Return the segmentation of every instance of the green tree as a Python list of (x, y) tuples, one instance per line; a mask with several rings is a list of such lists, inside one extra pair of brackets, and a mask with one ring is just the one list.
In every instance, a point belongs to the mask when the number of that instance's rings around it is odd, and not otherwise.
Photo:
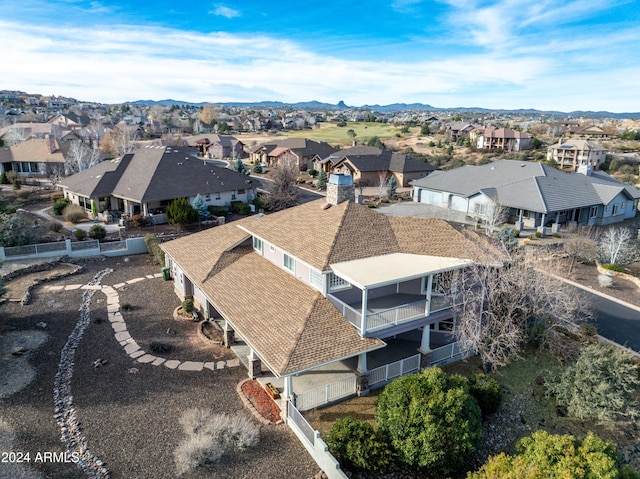
[(381, 139), (377, 136), (372, 136), (367, 142), (367, 146), (375, 147), (378, 148), (383, 149), (386, 147), (385, 146)]
[(207, 205), (201, 195), (197, 194), (194, 198), (192, 206), (196, 211), (198, 216), (198, 221), (205, 221), (210, 219), (211, 215)]
[(391, 176), (391, 177), (388, 182), (387, 188), (387, 194), (388, 198), (394, 200), (398, 198), (397, 189), (397, 181), (395, 177), (396, 176)]
[(105, 227), (99, 224), (95, 224), (90, 227), (89, 232), (88, 234), (90, 238), (98, 240), (103, 240), (106, 236), (107, 233)]
[(430, 128), (428, 124), (423, 124), (425, 125), (422, 125), (420, 132), (421, 135), (429, 135), (431, 132)]
[(516, 455), (511, 456), (504, 453), (491, 457), (477, 472), (469, 473), (467, 479), (530, 479), (553, 478), (589, 479), (611, 479), (640, 477), (627, 467), (621, 469), (617, 466), (619, 458), (614, 444), (603, 440), (591, 432), (582, 440), (570, 435), (552, 435), (542, 430), (534, 432), (530, 437), (523, 438), (518, 442)]
[(167, 212), (168, 221), (170, 224), (183, 225), (193, 223), (198, 221), (198, 213), (189, 203), (188, 198), (177, 198), (168, 205)]
[(554, 397), (560, 406), (566, 407), (569, 415), (578, 419), (585, 420), (595, 419), (599, 424), (610, 424), (616, 421), (633, 419), (639, 416), (638, 403), (634, 396), (640, 384), (638, 375), (640, 367), (630, 354), (617, 348), (602, 344), (594, 344), (583, 349), (575, 363), (567, 368), (558, 376), (552, 377), (547, 380), (548, 393)]
[(217, 132), (222, 134), (231, 132), (230, 131), (230, 128), (228, 124), (226, 122), (222, 121), (216, 123), (217, 128)]
[(347, 132), (347, 134), (351, 139), (355, 139), (357, 135), (355, 131), (353, 129), (349, 129)]
[(321, 170), (318, 176), (317, 184), (316, 185), (317, 189), (322, 191), (326, 190), (327, 178), (326, 172), (323, 170)]
[(35, 242), (31, 226), (27, 222), (23, 217), (18, 214), (10, 214), (2, 213), (0, 216), (0, 245), (6, 247), (21, 246)]
[(383, 472), (393, 461), (393, 452), (387, 440), (380, 434), (376, 433), (372, 425), (364, 421), (357, 421), (348, 417), (338, 420), (334, 423), (327, 443), (331, 452), (340, 462), (345, 467), (374, 472)]
[(240, 157), (238, 157), (235, 161), (232, 167), (234, 171), (235, 171), (242, 174), (249, 174), (249, 173), (245, 165)]
[(467, 380), (459, 375), (448, 375), (438, 368), (428, 368), (419, 374), (404, 376), (393, 381), (383, 390), (378, 399), (375, 416), (380, 430), (388, 436), (400, 462), (406, 465), (426, 468), (430, 472), (441, 474), (448, 474), (461, 468), (476, 450), (482, 433), (481, 412), (477, 402), (469, 392)]

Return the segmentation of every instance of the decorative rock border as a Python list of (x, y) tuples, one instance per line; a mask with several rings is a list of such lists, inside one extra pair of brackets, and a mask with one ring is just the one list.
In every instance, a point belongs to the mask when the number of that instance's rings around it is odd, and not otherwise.
[(245, 379), (236, 385), (236, 390), (241, 399), (243, 403), (256, 419), (260, 421), (264, 425), (278, 425), (283, 424), (283, 420), (281, 419), (274, 423), (263, 417), (257, 410), (245, 395), (241, 389), (243, 385), (247, 382), (251, 381), (250, 377)]
[[(31, 290), (36, 286), (42, 283), (66, 277), (81, 272), (84, 268), (79, 265), (74, 265), (75, 269), (58, 275), (41, 279), (36, 281), (32, 284), (26, 288), (25, 294), (23, 296), (20, 301), (21, 305), (23, 306), (28, 304), (31, 298)], [(45, 271), (47, 270), (41, 270), (35, 272)], [(66, 262), (62, 264), (67, 264)]]
[(214, 327), (219, 327), (216, 323), (211, 321), (203, 320), (198, 323), (197, 328), (197, 332), (199, 337), (206, 343), (212, 345), (224, 345), (224, 338), (218, 341), (210, 339), (204, 332), (203, 329), (206, 324), (214, 324)]
[(611, 270), (604, 268), (600, 262), (596, 261), (596, 266), (598, 273), (605, 274), (610, 276), (619, 277), (635, 284), (640, 289), (640, 279), (632, 275), (625, 273)]
[(54, 406), (56, 422), (61, 427), (61, 440), (69, 453), (78, 459), (77, 465), (92, 479), (108, 479), (111, 473), (101, 460), (89, 450), (86, 437), (83, 435), (74, 404), (71, 388), (71, 381), (73, 376), (75, 352), (86, 329), (91, 322), (90, 305), (92, 296), (100, 287), (100, 282), (105, 275), (111, 273), (112, 269), (106, 269), (99, 272), (87, 286), (86, 290), (83, 294), (82, 304), (80, 310), (80, 317), (62, 350), (58, 370), (54, 379)]

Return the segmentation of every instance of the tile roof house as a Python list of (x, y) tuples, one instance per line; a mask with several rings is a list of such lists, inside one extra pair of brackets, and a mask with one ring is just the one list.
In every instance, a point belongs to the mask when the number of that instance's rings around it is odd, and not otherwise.
[(597, 170), (606, 159), (606, 149), (599, 144), (593, 141), (581, 139), (561, 139), (557, 143), (548, 147), (547, 154), (547, 161), (555, 161), (561, 170), (573, 172), (577, 171), (580, 166), (590, 166), (593, 170)]
[(354, 146), (354, 147), (338, 151), (320, 161), (316, 162), (316, 169), (324, 169), (328, 172), (338, 173), (351, 175), (357, 184), (365, 186), (376, 186), (380, 180), (380, 173), (388, 179), (392, 175), (396, 178), (398, 186), (407, 187), (410, 181), (416, 179), (424, 177), (437, 168), (425, 162), (413, 159), (407, 155), (369, 146)]
[(233, 201), (251, 201), (255, 196), (255, 189), (250, 178), (232, 170), (213, 165), (195, 156), (197, 149), (189, 147), (139, 147), (119, 159), (104, 162), (64, 179), (60, 185), (66, 197), (89, 211), (93, 200), (101, 213), (106, 210), (117, 214), (132, 215), (141, 214), (146, 215), (163, 213), (170, 202), (177, 198), (188, 198), (191, 202), (199, 193), (208, 205), (228, 205)]
[[(321, 374), (319, 368), (329, 365), (332, 371), (345, 360), (358, 361), (358, 375), (350, 368), (348, 394), (354, 394), (358, 387), (366, 389), (367, 355), (384, 347), (398, 335), (414, 334), (413, 356), (420, 347), (425, 353), (437, 343), (430, 329), (451, 318), (455, 292), (450, 290), (438, 295), (436, 286), (443, 274), (461, 269), (473, 263), (500, 265), (507, 255), (502, 247), (471, 231), (464, 230), (439, 219), (396, 217), (381, 214), (352, 200), (354, 187), (349, 177), (333, 174), (328, 182), (328, 197), (268, 215), (259, 215), (161, 244), (174, 276), (175, 289), (180, 298), (190, 296), (206, 317), (224, 320), (227, 346), (233, 342), (233, 335), (249, 347), (248, 364), (250, 377), (260, 376), (262, 366), (283, 383), (285, 397), (293, 398), (294, 381), (299, 394), (303, 394), (298, 376), (307, 373)], [(307, 404), (299, 395), (297, 405), (302, 409)]]
[(541, 163), (501, 160), (481, 166), (467, 166), (447, 171), (437, 171), (427, 177), (413, 182), (413, 201), (447, 208), (464, 213), (471, 217), (483, 217), (493, 201), (508, 208), (510, 219), (521, 223), (517, 229), (549, 226), (571, 222), (593, 225), (606, 225), (636, 217), (640, 190), (620, 182), (601, 171), (593, 171), (586, 166), (581, 173), (570, 174)]
[(184, 138), (183, 141), (189, 146), (198, 147), (198, 156), (218, 159), (229, 158), (231, 159), (243, 156), (244, 150), (244, 143), (238, 139), (230, 135), (208, 134), (202, 134)]
[(304, 138), (289, 138), (287, 139), (264, 143), (253, 148), (250, 153), (250, 160), (257, 164), (265, 164), (268, 166), (274, 166), (286, 162), (292, 162), (297, 165), (298, 169), (302, 171), (312, 168), (315, 162), (333, 153), (335, 150), (332, 146), (324, 142), (318, 142)]
[(475, 136), (476, 140), (476, 145), (478, 149), (500, 149), (511, 152), (515, 152), (532, 149), (532, 138), (529, 134), (506, 128), (487, 127), (482, 130), (478, 130)]

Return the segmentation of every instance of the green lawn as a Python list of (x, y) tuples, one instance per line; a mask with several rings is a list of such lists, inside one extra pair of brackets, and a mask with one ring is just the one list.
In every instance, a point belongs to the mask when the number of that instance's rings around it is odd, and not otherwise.
[[(375, 136), (379, 137), (384, 142), (386, 139), (395, 138), (396, 134), (400, 132), (401, 128), (388, 124), (374, 122), (362, 123), (361, 122), (355, 123), (348, 122), (346, 127), (339, 127), (332, 123), (320, 123), (320, 128), (307, 129), (303, 130), (292, 130), (287, 132), (287, 137), (302, 137), (317, 141), (323, 141), (333, 145), (349, 146), (354, 140), (361, 144), (365, 143), (370, 139)], [(353, 130), (356, 134), (355, 138), (351, 138), (347, 133), (349, 130)], [(419, 131), (418, 127), (409, 130), (411, 132), (402, 136), (406, 136)]]

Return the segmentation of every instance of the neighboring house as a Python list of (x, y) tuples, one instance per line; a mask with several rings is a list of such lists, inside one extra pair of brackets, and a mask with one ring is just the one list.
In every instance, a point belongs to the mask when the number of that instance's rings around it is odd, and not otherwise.
[(356, 146), (351, 148), (338, 151), (323, 159), (316, 162), (315, 166), (317, 170), (324, 169), (328, 172), (338, 173), (351, 175), (355, 183), (361, 186), (377, 186), (381, 180), (386, 181), (393, 175), (396, 179), (398, 186), (404, 187), (409, 186), (409, 181), (424, 177), (436, 169), (434, 166), (407, 156), (407, 155), (369, 146)]
[(476, 125), (464, 122), (454, 122), (446, 125), (446, 135), (455, 141), (461, 138), (469, 138), (470, 134), (473, 130), (482, 129), (482, 125)]
[[(229, 346), (236, 340), (246, 343), (249, 376), (272, 373), (283, 387), (285, 400), (293, 400), (300, 410), (319, 404), (309, 397), (317, 392), (304, 392), (305, 374), (313, 377), (314, 388), (332, 381), (341, 391), (329, 400), (367, 391), (371, 385), (418, 369), (421, 357), (430, 365), (432, 349), (451, 343), (452, 307), (457, 294), (452, 274), (475, 263), (499, 267), (507, 255), (501, 245), (474, 231), (455, 227), (441, 219), (398, 217), (381, 214), (353, 201), (354, 187), (348, 176), (332, 175), (328, 182), (326, 198), (267, 215), (258, 215), (162, 244), (174, 280), (175, 290), (180, 298), (192, 297), (197, 308), (208, 318), (216, 318), (224, 321), (225, 343)], [(372, 369), (377, 364), (399, 354), (401, 359), (411, 358), (412, 366), (395, 365), (394, 373), (380, 375), (384, 368)], [(323, 388), (320, 401), (326, 400)]]
[(332, 146), (324, 142), (318, 142), (304, 138), (288, 138), (288, 139), (265, 143), (253, 148), (250, 153), (250, 159), (255, 164), (265, 164), (268, 166), (275, 166), (286, 163), (292, 163), (296, 165), (300, 171), (305, 171), (313, 167), (314, 163), (332, 154), (335, 150)]
[(591, 124), (579, 126), (573, 125), (568, 128), (568, 134), (572, 136), (580, 137), (597, 138), (609, 138), (611, 135), (598, 126)]
[(208, 205), (230, 205), (232, 201), (251, 201), (255, 196), (255, 190), (251, 178), (226, 168), (215, 166), (195, 157), (196, 152), (195, 148), (185, 147), (139, 147), (119, 159), (104, 162), (64, 179), (60, 184), (66, 198), (90, 211), (92, 200), (97, 205), (100, 212), (107, 210), (116, 215), (162, 214), (174, 199), (187, 197), (191, 203), (196, 195), (200, 194)]
[(542, 163), (501, 160), (481, 166), (467, 166), (447, 171), (437, 171), (427, 177), (413, 182), (413, 200), (466, 213), (469, 217), (480, 218), (486, 216), (494, 202), (507, 208), (509, 219), (518, 223), (518, 229), (555, 225), (571, 222), (580, 224), (601, 225), (616, 223), (636, 216), (640, 190), (615, 180), (603, 172), (584, 168), (583, 173), (566, 173)]
[(580, 139), (561, 139), (557, 143), (548, 147), (547, 156), (547, 161), (555, 161), (561, 170), (574, 172), (581, 166), (590, 166), (593, 170), (597, 170), (606, 159), (606, 149), (599, 144), (592, 141)]
[(30, 138), (36, 138), (43, 139), (52, 134), (52, 125), (49, 123), (17, 122), (9, 126), (0, 129), (0, 138), (3, 140), (4, 144), (9, 146), (20, 142)]
[(4, 147), (0, 148), (0, 172), (7, 172), (11, 171), (15, 172), (18, 176), (26, 178), (45, 179), (53, 175), (58, 176), (64, 175), (65, 163), (65, 158), (61, 149), (57, 141), (52, 136), (44, 139), (38, 138), (31, 138), (8, 147)]
[(198, 156), (210, 158), (215, 158), (220, 159), (227, 158), (231, 159), (243, 156), (244, 150), (244, 143), (231, 135), (207, 134), (198, 135), (184, 138), (183, 141), (189, 146), (194, 146), (198, 148)]
[(499, 149), (511, 152), (517, 152), (530, 149), (532, 148), (532, 138), (529, 134), (506, 128), (487, 127), (482, 130), (479, 130), (476, 136), (476, 145), (478, 149)]

